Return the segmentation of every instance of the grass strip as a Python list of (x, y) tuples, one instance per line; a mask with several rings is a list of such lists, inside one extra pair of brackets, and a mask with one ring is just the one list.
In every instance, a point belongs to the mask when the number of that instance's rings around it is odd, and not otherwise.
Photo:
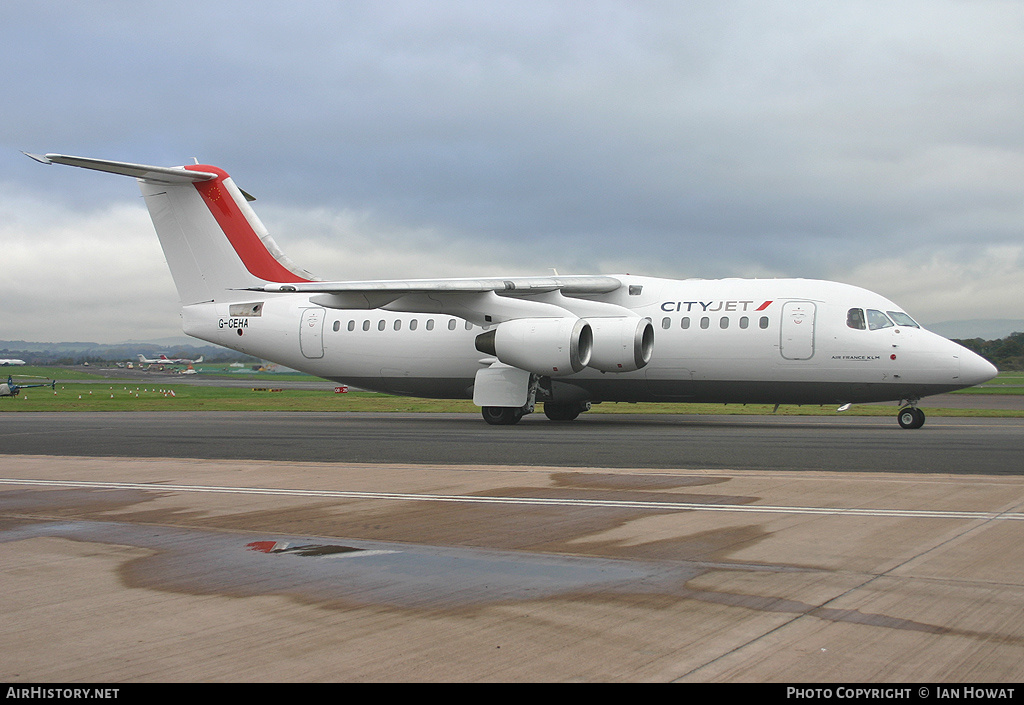
[[(275, 388), (263, 381), (258, 388), (219, 387), (187, 385), (147, 385), (80, 382), (64, 385), (57, 383), (55, 391), (46, 387), (23, 390), (19, 396), (0, 398), (0, 412), (133, 411), (246, 411), (387, 412), (480, 413), (470, 400), (440, 400), (400, 397), (368, 392), (334, 393), (328, 390), (291, 390), (269, 391)], [(837, 414), (835, 406), (805, 406), (783, 405), (775, 413), (773, 405), (752, 404), (630, 403), (608, 402), (594, 405), (592, 413), (611, 413), (817, 416)], [(972, 417), (1024, 417), (1023, 410), (953, 409), (930, 408), (926, 398), (921, 406), (931, 416)], [(862, 416), (893, 416), (898, 406), (893, 405), (855, 405), (843, 414)]]

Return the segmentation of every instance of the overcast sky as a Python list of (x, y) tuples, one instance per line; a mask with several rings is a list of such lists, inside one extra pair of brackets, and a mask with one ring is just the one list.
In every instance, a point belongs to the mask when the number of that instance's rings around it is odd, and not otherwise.
[(63, 153), (170, 166), (200, 161), (222, 167), (259, 200), (253, 205), (283, 250), (301, 265), (326, 279), (622, 272), (671, 277), (809, 277), (849, 282), (885, 294), (925, 323), (974, 318), (1024, 318), (1024, 3), (1015, 1), (717, 2), (503, 2), (288, 2), (278, 11), (254, 2), (5, 2), (0, 10), (0, 339), (115, 342), (180, 334), (177, 296), (135, 182), (127, 178), (32, 162), (18, 151)]

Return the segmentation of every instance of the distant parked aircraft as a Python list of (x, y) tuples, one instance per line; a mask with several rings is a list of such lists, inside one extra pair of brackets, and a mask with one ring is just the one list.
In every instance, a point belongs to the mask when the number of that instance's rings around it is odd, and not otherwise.
[(21, 365), (26, 365), (25, 361), (20, 359), (0, 359), (0, 366)]
[(141, 353), (137, 357), (141, 363), (146, 364), (195, 364), (203, 362), (203, 355), (194, 360), (183, 358), (169, 358), (164, 354), (157, 355), (157, 358), (151, 359), (147, 359)]

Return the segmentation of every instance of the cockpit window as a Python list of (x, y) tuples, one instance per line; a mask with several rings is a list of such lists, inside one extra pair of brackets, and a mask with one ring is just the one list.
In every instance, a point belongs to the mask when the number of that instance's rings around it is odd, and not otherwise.
[(868, 309), (867, 312), (868, 325), (870, 330), (877, 330), (894, 326), (893, 322), (881, 311)]
[(859, 308), (853, 308), (848, 311), (847, 323), (848, 327), (859, 330), (863, 330), (866, 329), (864, 314), (863, 310)]
[(910, 316), (902, 312), (896, 311), (888, 311), (888, 316), (898, 325), (908, 327), (920, 328), (920, 325), (915, 322)]

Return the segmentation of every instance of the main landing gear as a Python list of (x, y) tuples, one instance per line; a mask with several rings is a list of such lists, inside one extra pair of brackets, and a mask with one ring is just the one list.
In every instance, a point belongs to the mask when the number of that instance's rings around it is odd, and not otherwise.
[[(525, 408), (505, 407), (491, 407), (481, 407), (482, 416), (487, 423), (493, 425), (512, 425), (518, 423), (522, 417), (530, 412)], [(544, 412), (549, 420), (559, 422), (567, 422), (576, 419), (580, 413), (590, 410), (591, 406), (590, 402), (579, 402), (567, 404), (556, 404), (545, 402), (543, 406)]]
[(906, 406), (902, 407), (898, 413), (897, 419), (900, 426), (905, 429), (917, 429), (922, 427), (925, 422), (925, 413), (911, 403)]
[(589, 411), (592, 403), (588, 402), (578, 402), (566, 404), (556, 404), (548, 402), (544, 402), (543, 407), (544, 412), (549, 420), (559, 422), (565, 422), (575, 420), (581, 412)]
[(525, 412), (523, 408), (511, 407), (498, 407), (490, 406), (481, 408), (483, 418), (489, 425), (512, 425), (519, 422)]

